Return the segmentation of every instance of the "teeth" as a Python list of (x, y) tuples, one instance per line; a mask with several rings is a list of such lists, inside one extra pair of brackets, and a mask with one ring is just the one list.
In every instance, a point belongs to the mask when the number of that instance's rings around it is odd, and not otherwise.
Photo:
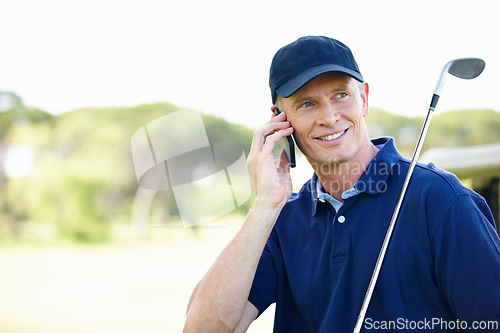
[(339, 137), (344, 134), (345, 130), (344, 131), (331, 135), (326, 136), (318, 138), (321, 140), (327, 141), (329, 140), (333, 140)]

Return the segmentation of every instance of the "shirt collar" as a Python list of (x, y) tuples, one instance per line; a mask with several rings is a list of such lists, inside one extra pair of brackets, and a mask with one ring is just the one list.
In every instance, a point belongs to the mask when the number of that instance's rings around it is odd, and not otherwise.
[[(339, 210), (343, 203), (335, 198), (325, 191), (320, 181), (318, 179), (316, 182), (317, 197), (320, 202), (329, 202), (335, 210), (335, 212)], [(362, 192), (359, 190), (353, 187), (353, 188), (347, 190), (342, 193), (341, 197), (345, 200), (358, 194)]]
[[(402, 156), (397, 150), (394, 143), (394, 139), (389, 137), (383, 137), (371, 140), (374, 145), (380, 150), (367, 167), (362, 175), (353, 188), (343, 193), (343, 198), (346, 199), (362, 192), (370, 194), (376, 194), (386, 190), (386, 181), (391, 172), (394, 165), (398, 163)], [(328, 201), (324, 195), (325, 194), (322, 190), (322, 186), (315, 172), (309, 185), (310, 188), (311, 198), (313, 202), (312, 207), (312, 216), (316, 213), (317, 206), (320, 199)]]
[(386, 180), (393, 171), (393, 167), (402, 159), (402, 155), (396, 149), (393, 138), (383, 137), (371, 141), (376, 147), (380, 149), (377, 154), (367, 167), (360, 178), (353, 187), (359, 190), (359, 191), (370, 194), (377, 194), (386, 190)]

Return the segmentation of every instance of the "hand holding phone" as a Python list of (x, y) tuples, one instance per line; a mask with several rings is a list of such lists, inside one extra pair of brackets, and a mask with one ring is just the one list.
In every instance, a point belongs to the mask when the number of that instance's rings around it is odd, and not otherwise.
[[(296, 165), (295, 152), (295, 146), (294, 141), (291, 135), (285, 137), (280, 140), (290, 165), (293, 169)], [(276, 107), (275, 108), (275, 114), (278, 115), (282, 112)]]

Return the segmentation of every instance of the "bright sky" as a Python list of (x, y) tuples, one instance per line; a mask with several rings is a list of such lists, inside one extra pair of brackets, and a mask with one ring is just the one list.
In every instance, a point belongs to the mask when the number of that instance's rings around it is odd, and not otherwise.
[(131, 106), (150, 102), (168, 101), (182, 107), (193, 107), (253, 127), (265, 122), (270, 116), (270, 95), (267, 83), (269, 66), (273, 55), (282, 46), (304, 35), (326, 35), (339, 39), (351, 47), (366, 81), (370, 84), (370, 105), (401, 114), (425, 116), (435, 86), (443, 66), (449, 60), (470, 56), (483, 58), (486, 62), (485, 73), (471, 82), (448, 76), (437, 111), (441, 112), (458, 108), (490, 108), (500, 111), (500, 99), (496, 94), (496, 84), (500, 75), (500, 1), (496, 0), (381, 0), (338, 1), (334, 0), (284, 1), (262, 0), (243, 1), (233, 0), (83, 0), (2, 0), (0, 7), (0, 90), (13, 91), (21, 96), (25, 103), (55, 114), (87, 106)]

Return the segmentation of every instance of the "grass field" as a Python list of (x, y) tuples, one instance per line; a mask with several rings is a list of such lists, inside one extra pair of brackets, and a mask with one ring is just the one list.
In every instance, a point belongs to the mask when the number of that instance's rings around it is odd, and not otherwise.
[[(218, 254), (236, 232), (239, 226), (230, 227), (226, 226), (202, 229), (196, 237), (187, 229), (152, 228), (150, 233), (153, 239), (145, 242), (124, 241), (111, 245), (80, 246), (59, 244), (43, 245), (24, 244), (0, 245), (0, 333), (98, 333), (102, 332), (129, 333), (181, 332), (187, 304), (191, 291)], [(253, 324), (249, 332), (272, 332), (273, 310), (269, 309)]]

